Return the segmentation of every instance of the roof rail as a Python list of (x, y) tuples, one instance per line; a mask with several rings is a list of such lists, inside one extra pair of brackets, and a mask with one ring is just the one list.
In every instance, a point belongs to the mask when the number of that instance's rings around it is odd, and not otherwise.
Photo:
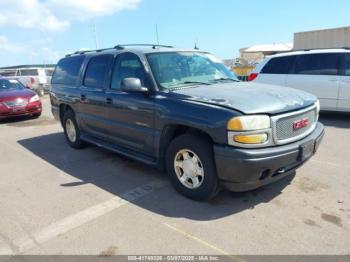
[(153, 44), (126, 44), (120, 45), (120, 44), (113, 47), (119, 50), (121, 49), (125, 49), (125, 47), (141, 46), (142, 47), (153, 47), (151, 48), (155, 49), (158, 47), (173, 48), (175, 47), (167, 45)]
[(295, 49), (290, 51), (309, 51), (316, 50), (331, 49), (341, 49), (350, 50), (350, 47), (331, 47), (329, 48), (326, 47), (322, 48), (309, 48)]
[(155, 49), (158, 47), (173, 48), (175, 47), (167, 45), (151, 44), (125, 44), (121, 45), (117, 45), (111, 48), (97, 49), (91, 50), (87, 50), (77, 51), (73, 53), (65, 55), (67, 57), (78, 54), (83, 54), (93, 52), (101, 52), (103, 51), (116, 49), (119, 50), (125, 49), (125, 47), (138, 46), (149, 46)]

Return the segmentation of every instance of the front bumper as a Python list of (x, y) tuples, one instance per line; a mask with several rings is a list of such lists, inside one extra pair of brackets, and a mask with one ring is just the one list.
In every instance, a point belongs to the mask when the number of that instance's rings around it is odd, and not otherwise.
[(41, 114), (42, 110), (42, 105), (41, 101), (36, 101), (38, 102), (33, 102), (28, 104), (26, 107), (20, 108), (8, 108), (2, 107), (0, 111), (0, 119), (4, 119), (21, 116), (25, 116), (36, 115)]
[[(309, 135), (303, 139), (293, 143), (280, 146), (256, 149), (245, 149), (226, 146), (214, 145), (214, 149), (217, 172), (222, 184), (228, 189), (232, 191), (245, 191), (254, 189), (278, 180), (290, 174), (296, 173), (294, 171), (314, 155), (324, 135), (324, 127), (321, 123), (317, 123), (315, 130)], [(307, 154), (305, 148), (309, 148)]]

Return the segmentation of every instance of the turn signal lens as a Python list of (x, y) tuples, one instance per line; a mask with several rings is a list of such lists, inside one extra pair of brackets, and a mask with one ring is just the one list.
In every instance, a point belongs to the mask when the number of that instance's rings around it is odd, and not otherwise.
[(246, 144), (262, 144), (266, 142), (268, 138), (267, 134), (255, 134), (253, 135), (235, 135), (233, 138), (235, 142)]
[(233, 118), (228, 121), (227, 126), (227, 130), (234, 131), (248, 131), (271, 128), (270, 127), (270, 120), (269, 116), (265, 115), (249, 115), (245, 116), (242, 116)]

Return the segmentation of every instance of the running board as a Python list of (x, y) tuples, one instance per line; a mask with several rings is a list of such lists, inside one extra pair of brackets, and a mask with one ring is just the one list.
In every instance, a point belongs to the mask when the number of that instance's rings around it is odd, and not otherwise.
[(127, 157), (146, 164), (149, 165), (156, 166), (157, 162), (152, 158), (136, 152), (128, 149), (123, 148), (107, 142), (103, 140), (85, 134), (81, 134), (81, 139), (87, 142), (95, 145), (102, 148), (112, 151), (116, 153)]

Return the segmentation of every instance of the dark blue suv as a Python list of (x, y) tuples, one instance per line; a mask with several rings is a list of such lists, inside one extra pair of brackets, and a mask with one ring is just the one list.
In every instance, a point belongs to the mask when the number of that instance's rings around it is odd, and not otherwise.
[(205, 200), (211, 198), (223, 187), (233, 191), (243, 191), (253, 189), (272, 182), (291, 174), (315, 153), (323, 136), (324, 128), (318, 121), (319, 103), (315, 96), (298, 90), (268, 85), (241, 82), (216, 58), (209, 53), (196, 50), (186, 50), (154, 45), (137, 48), (126, 45), (119, 45), (113, 48), (80, 52), (68, 55), (59, 61), (52, 78), (51, 102), (53, 115), (61, 121), (69, 145), (75, 148), (81, 148), (87, 143), (95, 144), (167, 171), (174, 186), (182, 194), (195, 200)]

